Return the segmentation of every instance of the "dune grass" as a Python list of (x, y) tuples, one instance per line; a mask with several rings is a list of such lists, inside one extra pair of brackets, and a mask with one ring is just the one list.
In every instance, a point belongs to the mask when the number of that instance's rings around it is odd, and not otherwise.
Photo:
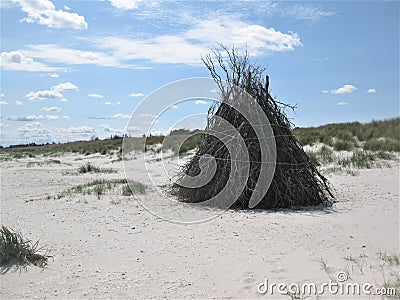
[[(296, 128), (292, 131), (301, 145), (312, 145), (318, 143), (323, 143), (330, 146), (334, 146), (334, 140), (346, 141), (354, 143), (365, 142), (367, 145), (364, 150), (400, 151), (400, 117), (391, 119), (379, 121), (373, 121), (365, 124), (358, 122), (331, 124), (316, 127), (302, 128)], [(383, 137), (387, 142), (375, 142)]]
[(31, 264), (38, 266), (43, 268), (47, 263), (49, 256), (47, 252), (43, 254), (38, 253), (43, 249), (39, 247), (39, 241), (33, 243), (29, 240), (25, 239), (20, 232), (17, 232), (10, 229), (3, 225), (0, 230), (0, 264), (2, 267), (10, 263), (16, 263), (24, 265)]
[(119, 195), (128, 196), (136, 194), (145, 194), (147, 187), (143, 184), (136, 181), (124, 179), (114, 179), (108, 180), (102, 179), (98, 179), (87, 183), (75, 186), (59, 193), (53, 198), (58, 199), (75, 194), (80, 194), (95, 195), (100, 199), (103, 195), (117, 191)]
[(87, 162), (78, 168), (78, 173), (82, 174), (87, 173), (116, 173), (117, 171), (117, 170), (109, 168), (100, 168), (90, 162)]

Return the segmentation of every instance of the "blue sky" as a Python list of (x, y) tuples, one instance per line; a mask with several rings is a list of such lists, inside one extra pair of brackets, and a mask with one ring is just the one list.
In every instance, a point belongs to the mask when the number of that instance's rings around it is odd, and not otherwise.
[[(1, 2), (1, 145), (54, 141), (59, 142), (87, 139), (94, 135), (102, 138), (123, 132), (131, 114), (140, 101), (153, 91), (170, 82), (191, 77), (209, 77), (200, 59), (220, 42), (228, 46), (234, 45), (241, 51), (247, 46), (252, 60), (267, 67), (272, 95), (284, 102), (297, 105), (296, 114), (289, 113), (296, 126), (312, 126), (335, 122), (356, 121), (365, 122), (399, 116), (399, 1), (301, 1), (182, 1), (122, 0), (84, 1), (17, 0)], [(160, 132), (168, 130), (169, 125), (183, 116), (206, 112), (209, 104), (196, 100), (171, 109), (156, 125)], [(149, 123), (148, 116), (144, 116), (143, 124)], [(143, 134), (144, 127), (137, 130), (137, 134)], [(202, 126), (202, 122), (187, 127)]]

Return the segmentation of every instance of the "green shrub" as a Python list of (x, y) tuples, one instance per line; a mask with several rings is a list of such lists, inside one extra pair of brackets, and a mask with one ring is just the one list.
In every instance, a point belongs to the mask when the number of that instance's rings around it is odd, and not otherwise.
[(351, 151), (353, 150), (355, 146), (354, 142), (350, 141), (337, 140), (334, 145), (334, 149), (337, 151)]
[(380, 139), (372, 139), (364, 143), (363, 148), (364, 150), (377, 151), (393, 151), (400, 152), (400, 141), (398, 140), (382, 138), (378, 138)]

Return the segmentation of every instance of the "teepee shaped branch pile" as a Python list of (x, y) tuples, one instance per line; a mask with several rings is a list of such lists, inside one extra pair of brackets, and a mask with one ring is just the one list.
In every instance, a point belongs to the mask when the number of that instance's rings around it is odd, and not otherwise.
[[(256, 100), (269, 120), (272, 128), (276, 146), (276, 163), (272, 181), (267, 192), (254, 208), (265, 209), (292, 208), (325, 204), (330, 204), (333, 198), (327, 179), (316, 169), (291, 132), (292, 125), (285, 113), (285, 109), (294, 109), (294, 107), (277, 101), (269, 95), (269, 77), (264, 75), (264, 70), (261, 66), (250, 63), (247, 52), (241, 56), (237, 55), (236, 50), (224, 48), (224, 53), (214, 51), (213, 55), (208, 55), (202, 59), (220, 90), (221, 102), (211, 107), (209, 111), (206, 132), (216, 128), (216, 117), (224, 119), (234, 126), (245, 142), (249, 157), (250, 165), (245, 186), (239, 197), (230, 207), (235, 208), (249, 208), (249, 202), (257, 182), (260, 178), (260, 169), (262, 161), (260, 142), (254, 130), (247, 119), (229, 105), (231, 91), (231, 86), (237, 86), (244, 90)], [(204, 155), (208, 154), (216, 158), (216, 169), (214, 177), (208, 183), (203, 186), (195, 188), (185, 187), (179, 184), (179, 180), (172, 185), (172, 193), (177, 196), (180, 201), (191, 203), (199, 203), (210, 199), (219, 193), (224, 187), (229, 178), (231, 171), (231, 159), (228, 149), (221, 140), (210, 134), (205, 134), (203, 139), (200, 143), (195, 154), (183, 167), (179, 176), (197, 176), (200, 172), (199, 159)], [(217, 202), (213, 204), (219, 206)]]

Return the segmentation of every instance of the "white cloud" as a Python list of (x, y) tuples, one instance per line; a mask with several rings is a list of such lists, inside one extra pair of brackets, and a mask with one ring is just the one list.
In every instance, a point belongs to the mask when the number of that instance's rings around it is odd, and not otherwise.
[(70, 10), (71, 8), (66, 5), (64, 7), (65, 10)]
[(329, 93), (329, 91), (325, 89), (321, 91), (323, 92), (321, 93), (325, 94)]
[(61, 92), (69, 90), (73, 90), (78, 91), (78, 89), (76, 85), (70, 82), (65, 82), (67, 83), (61, 83), (54, 86), (50, 89), (60, 92)]
[(0, 98), (2, 98), (6, 95), (4, 93), (0, 93)]
[(27, 98), (32, 101), (43, 101), (49, 99), (58, 99), (63, 102), (67, 102), (68, 100), (63, 96), (62, 92), (71, 90), (78, 91), (78, 90), (77, 86), (70, 82), (65, 82), (67, 83), (61, 83), (54, 86), (49, 89), (51, 90), (43, 90), (35, 92), (31, 92), (27, 94), (26, 95)]
[(376, 90), (372, 88), (373, 89), (369, 89), (365, 92), (370, 93), (376, 93)]
[(62, 116), (50, 115), (27, 115), (25, 116), (12, 116), (8, 117), (8, 120), (13, 121), (20, 121), (24, 122), (28, 121), (45, 120), (57, 120), (61, 118), (62, 118), (66, 119), (70, 117), (66, 116)]
[(103, 105), (111, 105), (115, 106), (120, 104), (120, 102), (119, 101), (113, 102), (108, 101), (103, 103), (105, 104)]
[(22, 105), (23, 103), (23, 101), (17, 100), (16, 102), (15, 100), (15, 105)]
[(195, 104), (198, 105), (207, 105), (207, 102), (202, 100), (196, 100)]
[(157, 117), (157, 116), (150, 114), (141, 114), (137, 117), (142, 118), (149, 118), (153, 119)]
[(50, 28), (71, 28), (76, 30), (83, 29), (87, 29), (88, 25), (83, 16), (81, 16), (76, 13), (72, 13), (61, 10), (56, 10), (54, 4), (49, 0), (31, 1), (33, 0), (15, 0), (20, 4), (22, 11), (26, 12), (28, 16), (22, 20), (28, 23), (37, 23), (43, 25), (45, 25)]
[(316, 22), (322, 19), (328, 18), (336, 15), (336, 13), (322, 10), (322, 9), (311, 4), (301, 3), (296, 3), (294, 4), (290, 3), (280, 12), (285, 16), (287, 16), (295, 18), (300, 20)]
[(94, 128), (87, 126), (82, 126), (80, 127), (71, 127), (59, 129), (60, 132), (65, 133), (74, 134), (78, 134), (84, 136), (92, 135), (96, 134), (96, 130)]
[(126, 114), (118, 113), (111, 116), (93, 116), (88, 118), (91, 119), (102, 120), (111, 119), (128, 119), (132, 116)]
[(135, 9), (137, 8), (139, 3), (143, 1), (144, 0), (109, 0), (112, 6), (113, 6), (120, 9), (126, 10)]
[(60, 75), (57, 73), (53, 73), (49, 74), (50, 76), (50, 77), (54, 78), (58, 78)]
[(52, 106), (54, 107), (42, 107), (41, 110), (49, 112), (60, 112), (61, 110), (61, 108), (59, 107)]
[(129, 39), (113, 37), (108, 37), (95, 40), (96, 44), (101, 48), (112, 52), (114, 57), (120, 61), (143, 60), (148, 60), (153, 63), (165, 63), (200, 64), (202, 55), (209, 53), (211, 48), (215, 47), (216, 43), (222, 43), (228, 45), (234, 44), (240, 52), (247, 48), (251, 56), (255, 56), (269, 54), (276, 52), (291, 51), (302, 45), (299, 37), (295, 32), (283, 33), (272, 28), (268, 28), (258, 25), (251, 24), (225, 17), (217, 19), (197, 21), (193, 28), (178, 35), (168, 35), (158, 36), (147, 39)]
[(346, 102), (339, 102), (335, 104), (338, 106), (345, 106), (349, 104)]
[(99, 126), (102, 127), (104, 132), (111, 133), (119, 134), (123, 134), (124, 132), (124, 130), (122, 129), (117, 129), (110, 127), (111, 126), (107, 124), (103, 124)]
[(354, 86), (349, 84), (345, 84), (344, 86), (337, 89), (331, 90), (331, 93), (334, 94), (348, 94), (352, 93), (358, 89)]
[(98, 94), (94, 93), (90, 94), (88, 94), (89, 97), (96, 98), (103, 98), (103, 95)]
[(140, 93), (132, 93), (128, 96), (133, 97), (140, 97), (144, 96), (144, 94)]
[(45, 64), (39, 62), (35, 62), (32, 58), (27, 57), (20, 51), (13, 51), (9, 52), (1, 52), (1, 67), (7, 70), (20, 71), (29, 71), (33, 72), (44, 71), (51, 71), (60, 70), (61, 68), (50, 67)]
[(8, 105), (8, 102), (3, 100), (1, 102), (0, 100), (0, 105)]
[(51, 138), (52, 134), (48, 129), (44, 128), (42, 124), (39, 122), (34, 122), (26, 124), (25, 125), (17, 129), (20, 138), (25, 140), (28, 139), (34, 139)]
[(124, 62), (109, 53), (92, 51), (86, 51), (67, 48), (54, 44), (41, 44), (39, 45), (30, 45), (26, 47), (23, 51), (28, 55), (35, 58), (44, 60), (48, 62), (64, 64), (71, 65), (94, 65), (112, 67), (135, 67), (131, 65), (124, 65)]
[(111, 117), (113, 118), (117, 118), (128, 119), (132, 116), (126, 114), (118, 113), (116, 114), (115, 114)]

